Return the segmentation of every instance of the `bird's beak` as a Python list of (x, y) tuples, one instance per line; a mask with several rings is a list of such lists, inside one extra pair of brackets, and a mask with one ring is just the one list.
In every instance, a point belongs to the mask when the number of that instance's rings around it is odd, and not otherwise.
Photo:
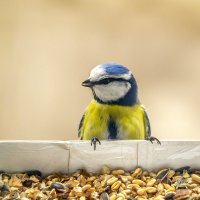
[(86, 80), (83, 82), (82, 81), (82, 86), (87, 87), (91, 87), (95, 84), (89, 80), (91, 79), (88, 79)]

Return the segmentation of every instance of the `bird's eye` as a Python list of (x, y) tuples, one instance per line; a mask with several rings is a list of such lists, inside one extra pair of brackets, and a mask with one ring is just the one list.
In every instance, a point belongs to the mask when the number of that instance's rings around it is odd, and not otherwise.
[(96, 84), (108, 84), (114, 81), (125, 81), (123, 79), (119, 78), (104, 78), (104, 79), (97, 81)]
[(108, 83), (109, 83), (113, 80), (110, 78), (108, 78), (104, 80)]
[(107, 84), (111, 82), (112, 81), (114, 80), (111, 78), (106, 78), (98, 82), (101, 84)]

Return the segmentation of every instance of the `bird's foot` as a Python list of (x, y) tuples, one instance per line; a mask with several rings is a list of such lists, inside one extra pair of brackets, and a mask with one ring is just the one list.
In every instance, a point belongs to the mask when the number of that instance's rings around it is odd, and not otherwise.
[(101, 144), (100, 140), (96, 137), (94, 137), (96, 136), (92, 137), (91, 142), (91, 146), (94, 145), (94, 150), (96, 150), (96, 143), (98, 142), (100, 146)]
[(146, 140), (148, 140), (153, 144), (154, 141), (158, 142), (156, 143), (160, 145), (161, 145), (161, 142), (159, 141), (160, 140), (155, 137), (151, 136), (147, 137)]

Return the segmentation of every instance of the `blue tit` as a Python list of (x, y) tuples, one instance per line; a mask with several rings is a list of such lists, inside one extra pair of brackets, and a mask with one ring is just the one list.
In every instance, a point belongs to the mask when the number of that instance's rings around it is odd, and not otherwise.
[(151, 132), (149, 120), (145, 108), (141, 104), (138, 98), (138, 88), (136, 80), (130, 70), (124, 66), (119, 64), (111, 63), (105, 63), (97, 66), (92, 70), (88, 79), (82, 83), (82, 86), (89, 87), (92, 91), (94, 97), (86, 109), (84, 114), (80, 122), (79, 127), (78, 135), (81, 140), (91, 140), (92, 144), (94, 144), (94, 148), (96, 148), (96, 142), (100, 142), (100, 140), (150, 140), (151, 142), (155, 140), (160, 143), (158, 139), (151, 136)]

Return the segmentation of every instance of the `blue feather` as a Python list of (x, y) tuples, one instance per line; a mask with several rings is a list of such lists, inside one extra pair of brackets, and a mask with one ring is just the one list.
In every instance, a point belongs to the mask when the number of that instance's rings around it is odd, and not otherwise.
[(120, 74), (127, 74), (129, 72), (128, 68), (124, 67), (123, 65), (111, 63), (105, 63), (107, 64), (103, 64), (99, 66), (104, 69), (106, 72), (107, 73), (111, 75)]

